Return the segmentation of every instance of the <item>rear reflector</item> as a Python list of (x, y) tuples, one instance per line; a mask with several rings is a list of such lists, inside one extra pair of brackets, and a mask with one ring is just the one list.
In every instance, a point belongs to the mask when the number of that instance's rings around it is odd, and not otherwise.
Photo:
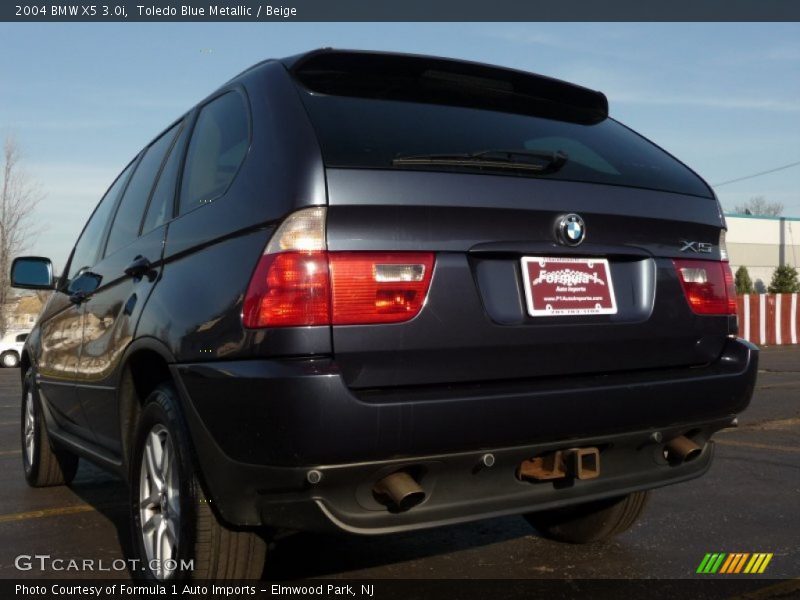
[(733, 277), (728, 261), (714, 261), (677, 259), (673, 261), (689, 305), (696, 314), (707, 315), (729, 315), (736, 314), (736, 295)]
[(413, 319), (424, 306), (431, 280), (434, 262), (434, 253), (404, 252), (326, 252), (325, 247), (325, 208), (315, 207), (291, 214), (273, 235), (252, 276), (243, 304), (242, 319), (246, 328), (397, 323)]

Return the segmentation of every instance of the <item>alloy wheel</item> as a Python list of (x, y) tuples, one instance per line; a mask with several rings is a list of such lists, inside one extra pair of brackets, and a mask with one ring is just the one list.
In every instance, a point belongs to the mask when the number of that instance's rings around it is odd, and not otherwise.
[(35, 426), (34, 405), (34, 401), (32, 391), (28, 390), (25, 397), (24, 432), (24, 449), (28, 465), (33, 465), (35, 457), (35, 434), (36, 430)]
[(142, 450), (139, 493), (140, 531), (149, 566), (157, 579), (168, 579), (175, 570), (178, 553), (178, 543), (180, 527), (180, 497), (178, 468), (172, 439), (166, 427), (157, 423), (148, 433)]

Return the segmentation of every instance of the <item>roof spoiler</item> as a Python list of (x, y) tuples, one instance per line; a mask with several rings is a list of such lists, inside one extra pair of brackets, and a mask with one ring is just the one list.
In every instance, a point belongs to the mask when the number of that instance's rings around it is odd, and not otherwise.
[(608, 117), (608, 101), (603, 93), (552, 78), (522, 71), (460, 60), (406, 54), (360, 51), (323, 49), (281, 60), (297, 81), (314, 93), (452, 105), (530, 115), (584, 124), (599, 123)]

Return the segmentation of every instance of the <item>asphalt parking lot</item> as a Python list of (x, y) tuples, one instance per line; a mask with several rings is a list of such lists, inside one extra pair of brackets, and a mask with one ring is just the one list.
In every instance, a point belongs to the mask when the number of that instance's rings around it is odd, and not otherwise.
[[(270, 579), (317, 577), (338, 578), (693, 578), (700, 562), (708, 552), (771, 552), (775, 554), (762, 578), (800, 578), (800, 347), (766, 348), (762, 353), (758, 388), (749, 410), (740, 418), (740, 428), (718, 434), (715, 462), (708, 474), (698, 480), (655, 491), (643, 521), (611, 543), (593, 546), (568, 546), (542, 539), (520, 518), (513, 517), (408, 534), (374, 538), (297, 534), (274, 543), (263, 577)], [(19, 375), (17, 369), (0, 369), (0, 577), (119, 577), (119, 573), (72, 573), (15, 569), (15, 557), (22, 554), (110, 561), (124, 556), (129, 544), (124, 485), (84, 461), (72, 486), (33, 490), (24, 483), (19, 445)]]

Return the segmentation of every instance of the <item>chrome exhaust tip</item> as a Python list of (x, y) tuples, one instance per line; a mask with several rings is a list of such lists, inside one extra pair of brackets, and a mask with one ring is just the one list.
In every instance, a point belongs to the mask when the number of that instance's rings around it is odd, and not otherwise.
[(373, 490), (376, 494), (386, 497), (391, 500), (392, 505), (398, 510), (402, 511), (406, 511), (418, 505), (425, 499), (426, 495), (424, 491), (409, 473), (402, 471), (398, 471), (387, 476), (376, 483)]
[(665, 446), (668, 460), (679, 462), (689, 462), (699, 457), (702, 452), (702, 448), (688, 437), (681, 435), (669, 441)]

